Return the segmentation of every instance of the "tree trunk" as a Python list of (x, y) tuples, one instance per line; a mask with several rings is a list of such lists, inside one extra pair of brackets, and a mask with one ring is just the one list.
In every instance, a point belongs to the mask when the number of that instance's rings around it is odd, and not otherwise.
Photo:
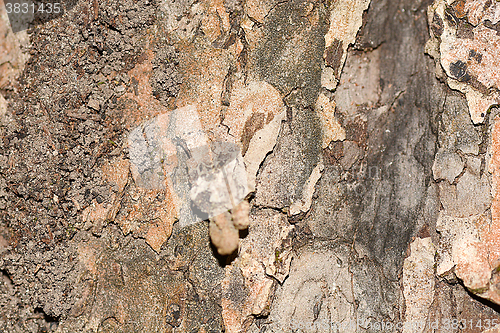
[(0, 7), (0, 266), (0, 330), (7, 332), (248, 332), (485, 332), (500, 323), (498, 275), (499, 260), (497, 199), (499, 138), (496, 105), (500, 103), (498, 64), (500, 3), (489, 0), (416, 0), (204, 0), (140, 1), (95, 0), (67, 2), (61, 15), (33, 21), (27, 31), (9, 26), (8, 2)]

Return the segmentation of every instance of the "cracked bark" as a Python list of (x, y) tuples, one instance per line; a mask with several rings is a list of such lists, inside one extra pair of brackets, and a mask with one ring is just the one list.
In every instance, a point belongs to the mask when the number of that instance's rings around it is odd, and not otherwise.
[[(90, 4), (80, 1), (64, 16), (29, 31), (26, 57), (15, 42), (23, 35), (6, 32), (6, 42), (0, 40), (0, 50), (14, 50), (7, 60), (0, 51), (0, 301), (0, 330), (11, 332), (287, 332), (312, 327), (321, 332), (343, 328), (350, 332), (374, 332), (384, 323), (384, 331), (431, 332), (436, 321), (457, 320), (499, 319), (498, 307), (466, 292), (463, 285), (495, 302), (495, 271), (487, 290), (475, 280), (477, 271), (453, 271), (456, 232), (468, 235), (474, 224), (488, 224), (492, 173), (488, 156), (497, 154), (496, 108), (486, 115), (483, 124), (473, 125), (465, 97), (437, 79), (435, 61), (429, 57), (427, 10), (432, 1), (349, 0), (331, 1), (217, 0), (164, 2), (100, 0)], [(152, 151), (155, 146), (142, 124), (167, 132), (177, 125), (191, 121), (182, 110), (196, 114), (208, 142), (224, 141), (240, 147), (250, 182), (250, 229), (239, 232), (239, 250), (228, 256), (220, 256), (210, 240), (208, 221), (194, 221), (197, 214), (189, 198), (189, 167), (168, 169), (171, 163), (187, 163), (192, 148), (181, 135), (183, 150), (171, 148), (165, 133), (162, 149), (176, 152), (161, 157), (162, 175), (170, 173), (174, 186), (158, 188), (141, 186), (128, 134), (141, 127)], [(397, 329), (396, 324), (423, 321), (422, 327)], [(461, 330), (480, 333), (488, 327), (470, 327)], [(435, 36), (443, 23), (433, 19)], [(459, 332), (458, 328), (437, 328), (440, 332)], [(468, 200), (460, 191), (472, 191), (473, 197)]]

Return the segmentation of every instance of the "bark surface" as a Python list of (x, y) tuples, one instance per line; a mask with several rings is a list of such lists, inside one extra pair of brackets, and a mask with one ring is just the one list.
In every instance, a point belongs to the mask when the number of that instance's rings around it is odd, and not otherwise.
[[(496, 31), (496, 5), (475, 1), (455, 1), (363, 0), (207, 0), (141, 1), (98, 0), (72, 2), (63, 16), (14, 34), (10, 29), (4, 5), (0, 3), (0, 225), (0, 332), (294, 332), (301, 329), (310, 332), (484, 332), (499, 323), (496, 248), (496, 204), (498, 132), (495, 85), (477, 99), (489, 108), (481, 118), (472, 111), (470, 91), (478, 87), (474, 80), (460, 80), (443, 65), (446, 28), (455, 33), (473, 25)], [(241, 206), (209, 215), (216, 199), (206, 199), (202, 165), (192, 161), (217, 151), (220, 141), (232, 148), (235, 175), (224, 173), (229, 194), (239, 185), (238, 166), (245, 170), (247, 183), (238, 195)], [(483, 22), (478, 19), (479, 3), (485, 11)], [(476, 45), (476, 51), (467, 61), (480, 62)], [(442, 19), (439, 5), (450, 17)], [(219, 160), (226, 162), (223, 148)]]

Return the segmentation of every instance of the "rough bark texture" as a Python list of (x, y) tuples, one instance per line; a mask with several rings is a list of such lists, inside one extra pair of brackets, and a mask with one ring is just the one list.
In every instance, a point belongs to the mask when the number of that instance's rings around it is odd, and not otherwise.
[[(10, 30), (4, 6), (0, 6), (0, 283), (0, 332), (297, 332), (485, 332), (500, 322), (499, 310), (497, 219), (499, 129), (496, 107), (498, 91), (495, 50), (499, 7), (494, 1), (323, 0), (208, 0), (138, 1), (98, 0), (75, 2), (63, 16), (14, 35)], [(238, 161), (246, 170), (248, 199), (250, 211), (244, 209), (210, 215), (211, 206), (191, 194), (200, 178), (193, 178), (193, 170), (201, 172), (201, 163), (193, 165), (193, 155), (214, 152), (219, 141), (237, 148)], [(465, 54), (450, 52), (447, 44), (469, 48)], [(211, 220), (201, 220), (206, 212)]]

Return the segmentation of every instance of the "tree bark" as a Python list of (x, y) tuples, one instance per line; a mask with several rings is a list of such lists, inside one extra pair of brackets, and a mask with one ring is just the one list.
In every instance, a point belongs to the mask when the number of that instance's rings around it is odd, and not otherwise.
[(5, 5), (0, 10), (0, 102), (0, 331), (15, 332), (292, 332), (299, 330), (315, 332), (484, 332), (500, 323), (496, 235), (497, 127), (496, 18), (500, 5), (484, 1), (376, 0), (209, 0), (139, 1), (97, 0), (66, 3), (64, 14), (15, 33), (10, 28)]

